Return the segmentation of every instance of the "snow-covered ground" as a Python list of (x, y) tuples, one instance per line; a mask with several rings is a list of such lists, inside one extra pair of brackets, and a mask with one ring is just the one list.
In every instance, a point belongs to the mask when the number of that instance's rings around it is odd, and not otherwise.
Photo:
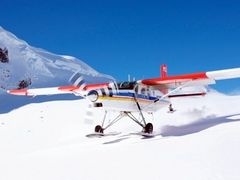
[[(121, 134), (99, 138), (87, 138), (85, 135), (93, 132), (94, 125), (99, 124), (104, 112), (88, 110), (86, 100), (54, 101), (27, 105), (5, 114), (0, 114), (0, 180), (13, 180), (17, 179), (26, 180), (76, 180), (83, 179), (87, 180), (100, 179), (131, 179), (144, 180), (148, 179), (155, 180), (161, 179), (168, 180), (240, 180), (240, 96), (228, 96), (211, 91), (207, 96), (195, 98), (182, 98), (173, 100), (173, 105), (177, 110), (174, 114), (168, 113), (166, 108), (159, 110), (150, 121), (154, 123), (155, 133), (160, 134), (152, 138), (145, 139), (140, 136), (129, 134), (141, 130), (138, 126), (126, 118), (105, 132), (122, 132)], [(151, 119), (151, 114), (146, 117)], [(92, 114), (90, 120), (88, 114)]]

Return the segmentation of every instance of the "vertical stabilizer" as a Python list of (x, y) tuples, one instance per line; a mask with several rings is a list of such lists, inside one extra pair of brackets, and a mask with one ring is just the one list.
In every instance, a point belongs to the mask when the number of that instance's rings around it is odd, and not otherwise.
[[(166, 64), (162, 64), (160, 70), (161, 78), (166, 78), (167, 76), (167, 65)], [(163, 89), (160, 91), (164, 94), (167, 94), (168, 93), (168, 89)]]
[(160, 72), (161, 74), (162, 79), (163, 78), (167, 77), (167, 66), (168, 65), (164, 64), (162, 65), (161, 66)]

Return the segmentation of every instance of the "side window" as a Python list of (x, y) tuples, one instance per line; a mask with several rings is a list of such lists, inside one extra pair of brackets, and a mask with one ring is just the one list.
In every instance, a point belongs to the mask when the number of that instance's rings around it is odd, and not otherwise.
[(147, 92), (146, 94), (149, 98), (151, 96), (151, 92), (149, 88), (147, 88), (147, 89), (146, 93)]
[(141, 94), (148, 97), (152, 94), (151, 93), (149, 89), (150, 88), (142, 88), (141, 90)]
[(156, 91), (152, 90), (152, 96), (155, 96), (155, 92)]
[(144, 88), (141, 89), (141, 94), (144, 95), (146, 94), (146, 89)]

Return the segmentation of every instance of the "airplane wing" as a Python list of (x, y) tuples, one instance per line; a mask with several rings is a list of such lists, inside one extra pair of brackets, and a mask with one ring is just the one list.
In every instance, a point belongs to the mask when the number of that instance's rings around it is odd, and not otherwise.
[(77, 96), (85, 97), (89, 91), (94, 90), (101, 89), (99, 88), (104, 88), (108, 87), (110, 83), (104, 83), (102, 84), (90, 84), (82, 86), (62, 86), (56, 87), (42, 88), (24, 89), (18, 89), (8, 90), (7, 93), (15, 95), (26, 96), (33, 96), (48, 95), (67, 94), (73, 94)]
[[(177, 92), (182, 88), (186, 87), (203, 86), (214, 84), (218, 80), (223, 80), (227, 79), (240, 78), (240, 68), (237, 68), (221, 70), (205, 72), (175, 76), (167, 76), (167, 69), (166, 65), (161, 66), (161, 71), (162, 77), (158, 78), (146, 79), (138, 81), (138, 84), (142, 85), (141, 84), (153, 87), (162, 91), (164, 95), (155, 101), (153, 104), (156, 103), (160, 102), (160, 100), (166, 98), (166, 97), (171, 98), (177, 97), (196, 96), (202, 96), (206, 94), (206, 92), (198, 91), (200, 92), (186, 93), (175, 93)], [(143, 109), (147, 107), (148, 105), (145, 107), (143, 107)], [(172, 89), (169, 91), (167, 90)]]
[[(229, 69), (214, 71), (205, 72), (175, 76), (167, 76), (167, 73), (163, 76), (158, 78), (146, 79), (139, 81), (136, 83), (154, 87), (162, 91), (170, 89), (174, 89), (173, 91), (164, 93), (170, 95), (183, 87), (200, 86), (204, 86), (214, 84), (216, 80), (221, 80), (235, 78), (240, 78), (240, 68), (235, 68), (233, 69)], [(83, 83), (81, 78), (78, 78), (78, 81), (72, 86), (65, 86), (46, 88), (26, 89), (22, 89), (8, 90), (7, 93), (15, 95), (34, 96), (43, 95), (66, 94), (73, 94), (79, 96), (85, 97), (91, 90), (95, 90), (99, 91), (99, 95), (100, 94), (106, 95), (117, 89), (116, 84), (112, 82), (111, 83), (93, 84), (87, 84)], [(82, 81), (79, 83), (79, 79)]]
[[(15, 95), (26, 96), (31, 96), (48, 95), (65, 94), (69, 94), (71, 93), (76, 95), (81, 93), (77, 91), (78, 89), (78, 87), (73, 88), (72, 86), (71, 91), (68, 86), (64, 86), (62, 87), (58, 87), (42, 88), (25, 89), (18, 89), (8, 90), (7, 93)], [(68, 91), (64, 89), (69, 89), (69, 91)]]
[(176, 76), (168, 76), (156, 78), (140, 80), (138, 83), (154, 87), (161, 90), (168, 89), (174, 89), (183, 86), (183, 87), (196, 86), (204, 86), (212, 84), (215, 84), (216, 80), (220, 80), (236, 78), (240, 78), (240, 68), (232, 68), (234, 69), (229, 69), (213, 71), (197, 73), (192, 74), (188, 74)]
[[(105, 92), (108, 92), (108, 88), (110, 88), (115, 85), (114, 84), (114, 83), (91, 84), (87, 84), (82, 74), (77, 71), (70, 77), (69, 82), (73, 85), (69, 86), (52, 87), (46, 88), (24, 89), (18, 89), (8, 90), (7, 93), (15, 95), (30, 96), (48, 95), (65, 94), (73, 94), (77, 96), (86, 97), (91, 90), (98, 90), (103, 93), (108, 94)], [(105, 90), (100, 90), (101, 89), (107, 89)]]

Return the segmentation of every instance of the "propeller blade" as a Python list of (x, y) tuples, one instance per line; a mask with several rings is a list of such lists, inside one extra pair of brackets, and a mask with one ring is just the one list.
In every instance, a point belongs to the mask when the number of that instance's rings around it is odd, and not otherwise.
[(69, 82), (75, 86), (79, 86), (81, 91), (82, 90), (87, 86), (85, 85), (87, 85), (85, 80), (82, 74), (78, 72), (75, 73), (70, 77)]

